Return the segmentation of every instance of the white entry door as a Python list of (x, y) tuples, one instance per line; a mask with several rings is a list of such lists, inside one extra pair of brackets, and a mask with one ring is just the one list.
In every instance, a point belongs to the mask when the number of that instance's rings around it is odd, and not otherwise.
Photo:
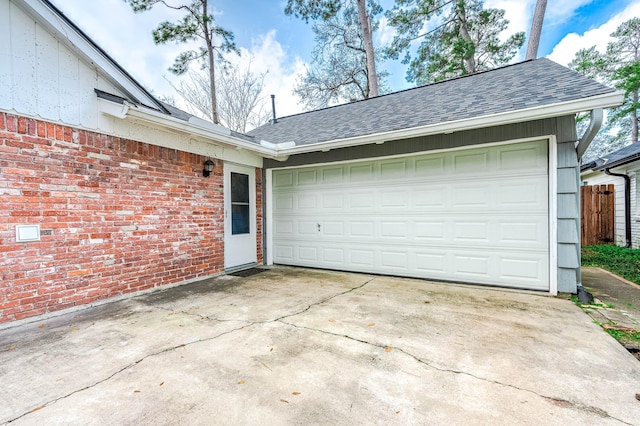
[(254, 168), (225, 163), (224, 170), (225, 234), (225, 268), (227, 269), (255, 263), (257, 262), (256, 245), (256, 215), (255, 172)]

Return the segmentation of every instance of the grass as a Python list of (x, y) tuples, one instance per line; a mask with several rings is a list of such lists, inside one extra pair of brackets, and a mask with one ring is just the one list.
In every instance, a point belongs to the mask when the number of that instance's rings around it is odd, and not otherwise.
[(583, 308), (591, 306), (613, 309), (615, 308), (615, 305), (614, 305), (610, 303), (599, 303), (591, 302), (588, 304), (584, 304), (579, 300), (577, 295), (571, 295), (571, 301), (577, 305), (578, 306)]
[(640, 250), (621, 247), (613, 245), (600, 245), (596, 246), (587, 246), (582, 248), (582, 265), (600, 267), (639, 285), (640, 283)]
[(620, 330), (613, 328), (609, 328), (605, 330), (610, 334), (610, 335), (623, 344), (632, 344), (635, 346), (640, 346), (640, 331), (628, 331)]

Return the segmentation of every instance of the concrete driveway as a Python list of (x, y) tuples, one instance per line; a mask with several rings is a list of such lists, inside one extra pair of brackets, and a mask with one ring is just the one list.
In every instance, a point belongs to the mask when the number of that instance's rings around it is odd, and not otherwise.
[(570, 301), (530, 293), (384, 277), (291, 268), (275, 268), (247, 278), (225, 276), (0, 331), (0, 422), (21, 425), (68, 424), (160, 425), (235, 424), (579, 424), (640, 424), (640, 363)]

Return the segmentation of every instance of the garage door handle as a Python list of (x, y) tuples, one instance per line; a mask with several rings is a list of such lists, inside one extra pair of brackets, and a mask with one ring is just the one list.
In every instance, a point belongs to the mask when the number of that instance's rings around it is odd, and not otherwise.
[(317, 224), (317, 231), (320, 232), (321, 230), (321, 225), (319, 224)]

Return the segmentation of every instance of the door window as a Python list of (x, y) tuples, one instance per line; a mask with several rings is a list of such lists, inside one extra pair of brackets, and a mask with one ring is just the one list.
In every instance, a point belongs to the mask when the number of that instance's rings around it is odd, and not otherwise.
[(231, 209), (232, 231), (232, 235), (245, 234), (250, 234), (250, 221), (249, 176), (245, 174), (232, 172), (231, 175)]

